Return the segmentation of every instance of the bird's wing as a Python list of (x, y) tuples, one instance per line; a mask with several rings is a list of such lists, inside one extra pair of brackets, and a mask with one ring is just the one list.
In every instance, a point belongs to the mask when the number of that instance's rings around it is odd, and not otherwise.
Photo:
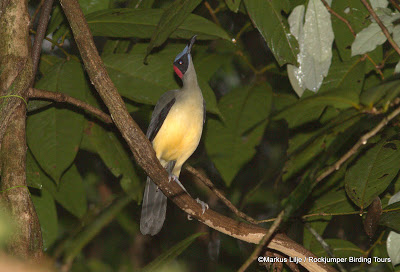
[(203, 98), (203, 125), (205, 123), (206, 117), (206, 102)]
[(153, 141), (162, 125), (168, 114), (175, 102), (175, 97), (178, 90), (171, 90), (162, 95), (156, 105), (152, 115), (151, 119), (146, 135), (151, 143)]

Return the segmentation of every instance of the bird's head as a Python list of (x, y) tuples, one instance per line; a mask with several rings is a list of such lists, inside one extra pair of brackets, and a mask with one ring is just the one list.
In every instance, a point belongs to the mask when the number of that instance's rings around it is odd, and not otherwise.
[(183, 76), (187, 71), (191, 62), (191, 50), (193, 45), (196, 40), (197, 35), (194, 35), (190, 40), (189, 42), (182, 52), (177, 55), (173, 63), (173, 67), (176, 74), (181, 78), (183, 77)]

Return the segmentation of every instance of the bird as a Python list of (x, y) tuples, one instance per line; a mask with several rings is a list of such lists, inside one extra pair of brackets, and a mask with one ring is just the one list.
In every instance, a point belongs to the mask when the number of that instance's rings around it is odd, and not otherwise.
[[(146, 135), (153, 147), (157, 157), (161, 164), (167, 171), (169, 175), (169, 181), (174, 180), (184, 189), (183, 185), (178, 181), (182, 166), (187, 159), (191, 156), (198, 146), (200, 141), (206, 116), (206, 107), (201, 90), (198, 84), (196, 72), (192, 59), (191, 51), (198, 35), (194, 35), (189, 41), (187, 45), (182, 52), (177, 55), (173, 62), (173, 68), (176, 74), (182, 81), (182, 88), (164, 93), (156, 103)], [(140, 223), (140, 230), (143, 235), (156, 235), (161, 229), (164, 223), (166, 215), (167, 198), (151, 179), (147, 177), (143, 199)], [(202, 202), (197, 200), (202, 205), (204, 213), (204, 207)]]

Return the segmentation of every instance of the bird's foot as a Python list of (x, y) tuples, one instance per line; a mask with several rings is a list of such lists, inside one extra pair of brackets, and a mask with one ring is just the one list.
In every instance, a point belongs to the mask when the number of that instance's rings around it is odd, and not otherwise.
[(194, 219), (188, 214), (187, 216), (187, 220), (191, 221), (192, 220)]
[(202, 201), (198, 198), (197, 197), (196, 202), (200, 204), (202, 208), (202, 213), (204, 214), (207, 209), (209, 209), (209, 208), (208, 204)]
[(173, 174), (169, 174), (169, 181), (170, 183), (172, 179), (173, 180), (177, 182), (179, 182), (179, 180), (177, 176)]

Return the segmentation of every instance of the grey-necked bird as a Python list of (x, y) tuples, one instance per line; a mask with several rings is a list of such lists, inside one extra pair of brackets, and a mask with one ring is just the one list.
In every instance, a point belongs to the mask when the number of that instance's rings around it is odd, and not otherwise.
[[(173, 63), (173, 68), (176, 74), (181, 78), (183, 85), (181, 89), (169, 91), (162, 95), (156, 105), (152, 115), (150, 124), (146, 135), (152, 144), (158, 158), (162, 166), (165, 167), (171, 179), (179, 182), (178, 180), (183, 163), (191, 156), (198, 146), (202, 133), (205, 116), (205, 104), (200, 87), (198, 85), (196, 72), (192, 61), (191, 52), (192, 47), (197, 37), (193, 36), (182, 52), (178, 54)], [(148, 176), (143, 199), (140, 226), (140, 233), (153, 235), (157, 234), (162, 228), (166, 214), (167, 198)]]

